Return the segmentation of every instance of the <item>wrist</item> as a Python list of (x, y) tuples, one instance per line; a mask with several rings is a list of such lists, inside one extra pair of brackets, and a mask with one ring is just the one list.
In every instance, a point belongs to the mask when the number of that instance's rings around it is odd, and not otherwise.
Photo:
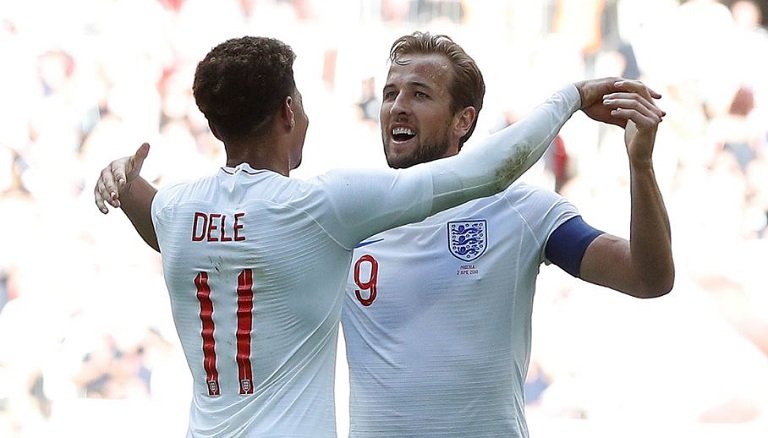
[(130, 180), (125, 183), (120, 191), (120, 197), (125, 200), (126, 199), (130, 199), (134, 197), (136, 192), (136, 185), (135, 180)]
[(586, 101), (583, 88), (585, 81), (578, 81), (573, 84), (577, 91), (579, 96), (579, 102), (578, 107), (580, 110), (584, 108), (584, 102)]
[(631, 171), (635, 173), (640, 172), (648, 172), (653, 173), (654, 171), (653, 162), (651, 157), (644, 157), (640, 158), (630, 157), (629, 163)]

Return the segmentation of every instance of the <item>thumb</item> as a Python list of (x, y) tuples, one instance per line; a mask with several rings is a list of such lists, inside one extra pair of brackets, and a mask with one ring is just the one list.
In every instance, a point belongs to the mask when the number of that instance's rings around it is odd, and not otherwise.
[(130, 173), (135, 175), (139, 174), (143, 165), (144, 161), (147, 157), (149, 152), (150, 147), (149, 143), (145, 142), (139, 147), (131, 158), (131, 168)]

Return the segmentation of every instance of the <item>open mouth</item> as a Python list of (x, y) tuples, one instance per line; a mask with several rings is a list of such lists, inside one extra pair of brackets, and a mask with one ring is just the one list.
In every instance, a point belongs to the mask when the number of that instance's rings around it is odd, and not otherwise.
[(416, 136), (416, 132), (409, 128), (402, 127), (392, 128), (391, 136), (392, 134), (392, 139), (396, 142), (404, 142), (410, 140)]

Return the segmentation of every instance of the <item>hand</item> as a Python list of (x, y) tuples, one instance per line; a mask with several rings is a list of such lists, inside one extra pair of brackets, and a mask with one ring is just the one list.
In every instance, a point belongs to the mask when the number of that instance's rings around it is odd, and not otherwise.
[(606, 107), (611, 108), (611, 116), (616, 119), (624, 121), (624, 139), (631, 165), (641, 165), (650, 166), (658, 126), (663, 119), (665, 112), (658, 108), (652, 98), (641, 90), (643, 95), (630, 92), (621, 92), (604, 95), (603, 103)]
[(108, 210), (107, 203), (115, 208), (120, 208), (119, 194), (127, 189), (132, 181), (139, 176), (143, 163), (147, 156), (150, 148), (149, 143), (143, 143), (132, 156), (123, 157), (113, 161), (106, 167), (102, 170), (99, 178), (96, 183), (94, 190), (95, 204), (103, 214), (108, 214)]
[[(605, 98), (610, 95), (617, 99), (639, 100), (644, 98), (642, 105), (656, 114), (660, 118), (666, 114), (653, 104), (653, 99), (658, 99), (662, 96), (639, 81), (627, 80), (615, 77), (605, 78), (582, 81), (575, 84), (580, 94), (582, 103), (581, 108), (591, 119), (606, 123), (615, 125), (625, 128), (627, 117), (618, 117), (614, 110), (619, 108), (618, 104), (626, 103), (626, 100), (615, 100), (612, 105), (605, 104)], [(615, 94), (621, 92), (627, 93), (620, 96)]]

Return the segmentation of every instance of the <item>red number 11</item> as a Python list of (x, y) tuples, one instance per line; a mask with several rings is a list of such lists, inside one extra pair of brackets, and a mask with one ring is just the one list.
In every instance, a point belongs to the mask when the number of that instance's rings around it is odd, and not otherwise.
[[(241, 395), (253, 394), (253, 382), (250, 352), (251, 352), (252, 315), (253, 303), (253, 279), (252, 270), (246, 268), (238, 275), (237, 296), (237, 322), (236, 341), (237, 349), (236, 360), (238, 371), (238, 378)], [(213, 317), (213, 303), (211, 299), (211, 290), (208, 284), (208, 272), (199, 272), (194, 281), (200, 306), (199, 316), (202, 324), (201, 334), (202, 338), (203, 364), (206, 372), (206, 380), (209, 396), (220, 396), (219, 376), (217, 366), (214, 334), (215, 328)]]

